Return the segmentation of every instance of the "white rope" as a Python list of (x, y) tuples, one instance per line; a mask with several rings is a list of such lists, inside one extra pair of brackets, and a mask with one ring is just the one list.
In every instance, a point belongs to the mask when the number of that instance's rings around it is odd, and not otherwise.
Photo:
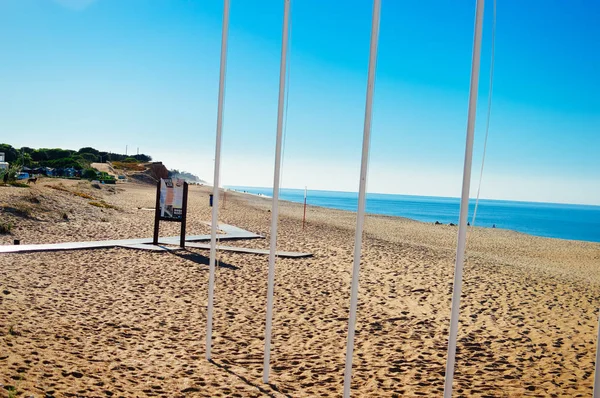
[[(281, 165), (281, 181), (283, 181), (284, 171), (284, 164), (286, 143), (287, 127), (288, 110), (289, 100), (289, 85), (291, 65), (289, 55), (291, 51), (292, 37), (292, 25), (293, 21), (292, 16), (292, 8), (293, 2), (290, 0), (289, 11), (289, 34), (287, 52), (287, 56), (286, 75), (287, 73), (286, 80), (285, 107), (283, 129), (282, 154)], [(280, 186), (279, 193), (281, 192), (281, 184)]]
[(493, 82), (494, 69), (495, 47), (496, 25), (496, 0), (493, 1), (493, 21), (492, 30), (491, 61), (490, 68), (489, 87), (487, 111), (487, 115), (486, 126), (482, 159), (477, 192), (473, 216), (471, 223), (471, 231), (475, 224), (476, 218), (480, 195), (483, 174), (486, 154), (489, 131), (491, 111), (492, 102)]
[[(286, 143), (287, 129), (288, 107), (289, 103), (289, 85), (291, 65), (290, 59), (289, 55), (291, 51), (292, 37), (292, 25), (293, 21), (292, 16), (292, 8), (293, 2), (290, 0), (289, 7), (289, 31), (287, 51), (286, 78), (285, 106), (284, 115), (283, 128), (282, 147), (281, 166), (280, 177), (280, 181), (284, 182), (284, 173), (285, 171), (284, 164)], [(282, 183), (279, 188), (279, 194), (281, 193)], [(279, 257), (276, 252), (275, 257), (277, 258)]]

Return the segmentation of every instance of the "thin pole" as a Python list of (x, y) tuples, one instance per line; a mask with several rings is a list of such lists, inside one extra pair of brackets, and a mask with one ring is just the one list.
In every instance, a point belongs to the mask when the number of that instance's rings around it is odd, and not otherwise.
[(157, 187), (155, 207), (154, 233), (153, 234), (153, 245), (158, 245), (159, 233), (159, 225), (161, 212), (160, 203), (160, 197), (161, 183), (162, 179), (157, 180)]
[(187, 217), (188, 190), (188, 183), (184, 182), (183, 188), (182, 213), (180, 237), (180, 247), (185, 248), (186, 233)]
[(477, 0), (471, 76), (466, 143), (460, 212), (454, 280), (450, 324), (450, 328), (446, 367), (444, 393), (444, 398), (451, 398), (453, 381), (459, 316), (466, 240), (470, 184), (474, 136), (480, 65), (480, 57), (482, 30), (484, 10), (484, 0)]
[(304, 231), (305, 225), (306, 215), (307, 197), (307, 188), (305, 185), (304, 196), (304, 206), (303, 217), (302, 228)]
[(595, 365), (594, 385), (593, 390), (593, 398), (600, 398), (600, 365), (599, 367), (600, 359), (600, 315), (599, 317), (598, 332), (596, 345), (597, 344), (596, 352)]
[(343, 394), (344, 398), (350, 398), (350, 392), (352, 373), (352, 364), (354, 344), (359, 278), (363, 229), (365, 212), (367, 177), (369, 155), (373, 97), (375, 78), (377, 55), (380, 15), (380, 0), (374, 0), (371, 36), (367, 89), (365, 113), (359, 190), (357, 217), (357, 224), (355, 234), (354, 255), (349, 319), (348, 324), (348, 334), (344, 380), (344, 390)]
[(270, 354), (272, 323), (274, 284), (275, 260), (277, 241), (278, 215), (278, 204), (280, 180), (282, 137), (284, 111), (285, 89), (286, 66), (287, 56), (288, 30), (290, 0), (284, 0), (284, 14), (282, 38), (282, 47), (280, 69), (279, 93), (275, 163), (272, 210), (269, 262), (267, 300), (267, 307), (265, 337), (263, 375), (263, 382), (267, 384), (269, 380), (270, 364)]
[(209, 270), (208, 305), (206, 334), (206, 355), (207, 361), (211, 359), (213, 317), (214, 293), (215, 266), (216, 252), (216, 235), (218, 219), (219, 184), (220, 170), (223, 112), (227, 53), (227, 46), (229, 15), (229, 0), (224, 0), (224, 9), (222, 31), (222, 40), (220, 64), (220, 75), (218, 99), (218, 107), (216, 137), (215, 162), (213, 185), (213, 200), (211, 230), (211, 240)]

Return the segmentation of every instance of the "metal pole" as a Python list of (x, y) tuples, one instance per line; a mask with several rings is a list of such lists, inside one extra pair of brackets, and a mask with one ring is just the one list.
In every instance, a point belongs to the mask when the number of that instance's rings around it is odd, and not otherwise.
[(345, 369), (344, 376), (344, 390), (343, 394), (344, 398), (349, 398), (351, 385), (352, 371), (352, 365), (357, 307), (359, 278), (361, 254), (363, 229), (365, 212), (367, 177), (369, 154), (373, 96), (375, 80), (378, 41), (380, 17), (380, 0), (374, 0), (371, 36), (367, 89), (365, 113), (359, 190), (358, 206), (357, 213), (357, 223), (355, 235), (354, 257), (351, 290), (351, 295), (348, 328), (348, 334)]
[(304, 198), (304, 206), (303, 217), (302, 228), (304, 231), (305, 225), (306, 215), (307, 197), (307, 188), (305, 185)]
[(229, 0), (224, 0), (224, 8), (222, 32), (222, 40), (220, 64), (220, 74), (218, 100), (218, 107), (216, 137), (215, 162), (213, 185), (213, 200), (211, 230), (211, 236), (209, 274), (208, 301), (206, 336), (206, 356), (207, 360), (211, 360), (212, 337), (214, 294), (215, 264), (216, 254), (216, 235), (218, 220), (219, 182), (220, 168), (220, 161), (222, 134), (223, 108), (225, 84), (228, 28), (229, 20)]
[(277, 125), (276, 147), (272, 210), (269, 262), (268, 279), (267, 302), (263, 372), (263, 382), (267, 384), (269, 380), (270, 364), (270, 357), (274, 286), (275, 260), (277, 241), (278, 215), (278, 204), (280, 180), (281, 157), (282, 143), (282, 136), (284, 112), (285, 88), (286, 67), (287, 55), (289, 10), (290, 8), (290, 0), (284, 0), (284, 14), (282, 38), (282, 47), (280, 67), (279, 95)]
[(482, 30), (484, 10), (484, 0), (477, 0), (471, 75), (466, 144), (462, 188), (456, 258), (453, 290), (449, 337), (444, 390), (444, 398), (451, 398), (454, 373), (455, 358), (461, 295), (466, 238), (472, 161), (474, 135), (480, 66), (480, 57)]
[(594, 381), (593, 394), (593, 398), (600, 398), (600, 365), (599, 367), (600, 359), (600, 315), (599, 317), (598, 332), (596, 344), (597, 344), (596, 350), (595, 367)]
[(186, 233), (187, 215), (188, 190), (188, 183), (184, 181), (183, 190), (182, 211), (182, 215), (180, 233), (180, 247), (185, 248)]
[(157, 189), (155, 207), (154, 233), (153, 234), (153, 245), (158, 245), (159, 233), (159, 225), (161, 213), (160, 204), (160, 197), (161, 183), (162, 179), (157, 180)]

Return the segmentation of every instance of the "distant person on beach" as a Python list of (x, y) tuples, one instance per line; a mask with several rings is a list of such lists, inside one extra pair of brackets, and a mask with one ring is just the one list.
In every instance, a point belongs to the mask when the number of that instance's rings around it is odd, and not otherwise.
[(492, 228), (496, 228), (495, 224), (493, 224)]

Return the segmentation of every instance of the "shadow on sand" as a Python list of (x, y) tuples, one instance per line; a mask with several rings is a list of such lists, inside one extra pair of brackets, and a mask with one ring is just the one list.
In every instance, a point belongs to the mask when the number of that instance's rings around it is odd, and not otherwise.
[[(209, 258), (193, 252), (186, 250), (182, 250), (178, 251), (172, 251), (168, 253), (186, 260), (191, 261), (197, 264), (209, 266)], [(240, 267), (221, 261), (217, 261), (216, 264), (219, 267), (234, 270), (238, 270)]]
[[(253, 383), (245, 377), (236, 373), (230, 369), (228, 365), (223, 363), (216, 362), (216, 361), (212, 359), (208, 361), (214, 365), (232, 375), (238, 378), (246, 384), (257, 389), (262, 393), (273, 398), (277, 398), (272, 392), (257, 384)], [(286, 397), (292, 397), (289, 395), (281, 392), (277, 387), (277, 386), (271, 383), (266, 384), (273, 390), (280, 394), (284, 395)]]

